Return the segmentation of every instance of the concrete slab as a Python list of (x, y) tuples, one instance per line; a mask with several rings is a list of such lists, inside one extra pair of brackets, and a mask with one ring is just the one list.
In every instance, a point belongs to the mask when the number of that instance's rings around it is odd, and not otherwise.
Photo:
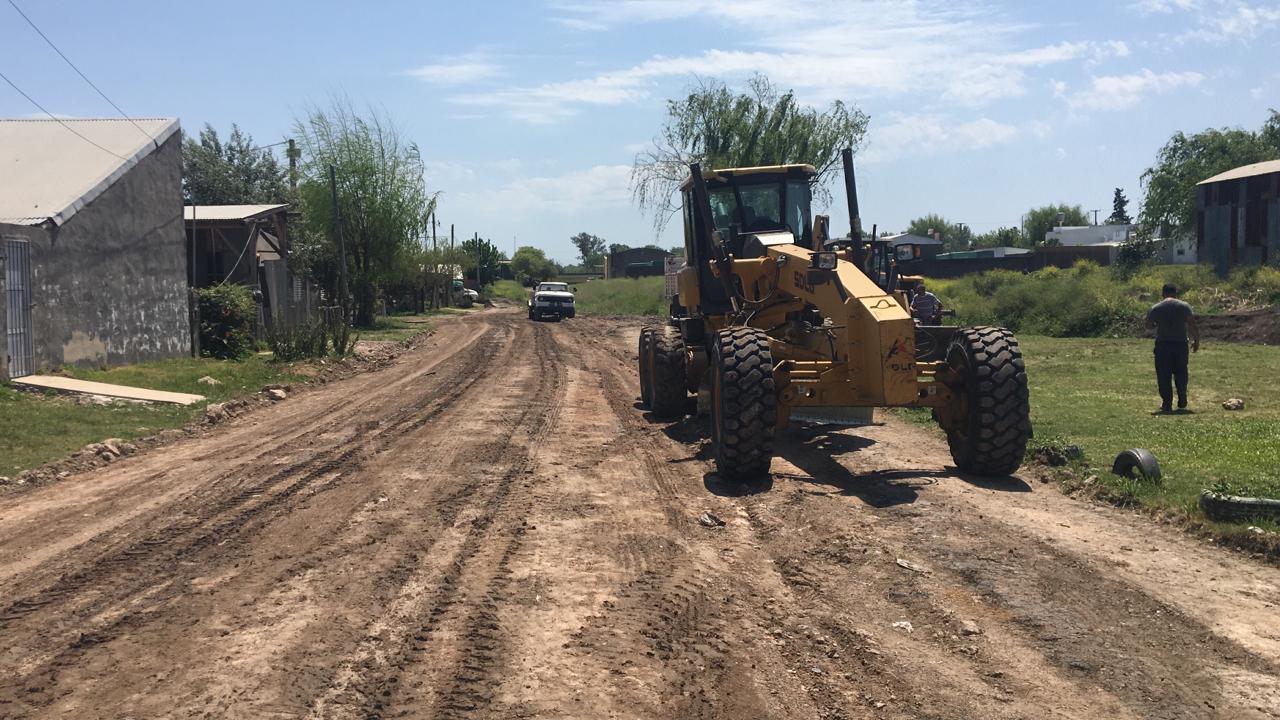
[(187, 406), (205, 400), (204, 396), (193, 394), (177, 393), (81, 380), (58, 376), (45, 376), (33, 375), (10, 380), (13, 385), (18, 386), (124, 399), (175, 404)]

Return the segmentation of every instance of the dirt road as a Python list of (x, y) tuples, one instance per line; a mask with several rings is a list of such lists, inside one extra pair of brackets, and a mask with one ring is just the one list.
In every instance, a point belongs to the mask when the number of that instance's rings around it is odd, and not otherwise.
[[(104, 470), (0, 499), (0, 717), (641, 718), (1280, 718), (1280, 572), (1121, 513), (1077, 503), (1036, 482), (981, 483), (956, 476), (941, 442), (926, 430), (893, 422), (855, 431), (798, 431), (784, 440), (771, 482), (745, 488), (726, 487), (713, 475), (696, 421), (656, 424), (635, 407), (634, 324), (590, 319), (540, 325), (508, 312), (487, 312), (453, 322), (387, 369), (327, 385), (231, 421), (215, 431), (120, 461)], [(700, 525), (703, 511), (725, 520), (723, 529)]]

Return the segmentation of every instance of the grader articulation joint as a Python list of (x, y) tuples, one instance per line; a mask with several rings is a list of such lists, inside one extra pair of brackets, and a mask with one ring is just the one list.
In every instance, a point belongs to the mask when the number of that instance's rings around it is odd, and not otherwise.
[(708, 400), (714, 457), (720, 475), (742, 481), (769, 472), (776, 432), (792, 421), (850, 424), (869, 424), (874, 407), (928, 407), (945, 432), (958, 469), (981, 475), (1006, 475), (1018, 469), (1031, 433), (1026, 375), (1018, 343), (1008, 330), (992, 327), (919, 326), (911, 317), (892, 245), (872, 232), (869, 240), (863, 236), (850, 150), (843, 151), (850, 229), (847, 237), (831, 238), (828, 217), (811, 217), (810, 190), (816, 169), (805, 164), (702, 171), (695, 163), (682, 187), (685, 263), (679, 271), (670, 320), (664, 326), (643, 328), (638, 344), (642, 403), (661, 419), (682, 416), (690, 392)]

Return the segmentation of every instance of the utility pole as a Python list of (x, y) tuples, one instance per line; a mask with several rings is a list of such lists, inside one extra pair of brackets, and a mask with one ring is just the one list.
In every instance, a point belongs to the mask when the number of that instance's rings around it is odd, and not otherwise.
[(431, 215), (431, 234), (433, 251), (437, 249), (437, 237), (436, 233), (438, 222), (434, 209)]
[(1094, 221), (1093, 223), (1095, 226), (1098, 225), (1098, 213), (1101, 211), (1098, 209), (1093, 209), (1092, 212), (1094, 217)]
[(475, 232), (473, 238), (476, 250), (476, 261), (477, 265), (476, 270), (476, 290), (479, 291), (481, 286), (480, 278), (481, 272), (481, 254), (480, 241), (478, 237), (478, 232)]
[(339, 294), (339, 304), (342, 309), (344, 322), (350, 322), (349, 312), (347, 262), (344, 237), (343, 238), (336, 185), (336, 170), (334, 165), (330, 163), (329, 170), (333, 215), (334, 232), (338, 251), (340, 283)]

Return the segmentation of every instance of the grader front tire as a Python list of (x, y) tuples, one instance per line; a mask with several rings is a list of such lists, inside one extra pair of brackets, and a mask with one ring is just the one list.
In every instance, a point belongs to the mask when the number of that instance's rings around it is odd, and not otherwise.
[(768, 474), (773, 455), (774, 432), (777, 416), (775, 388), (772, 373), (773, 365), (768, 338), (763, 331), (753, 328), (740, 327), (720, 331), (715, 338), (712, 349), (712, 437), (715, 460), (718, 472), (726, 480), (737, 482), (748, 481)]
[(687, 366), (686, 348), (682, 337), (675, 327), (665, 326), (656, 329), (652, 336), (652, 362), (650, 366), (651, 378), (649, 383), (650, 393), (650, 403), (654, 416), (660, 419), (671, 419), (683, 416), (688, 395)]
[(960, 418), (959, 426), (948, 429), (947, 434), (952, 457), (960, 470), (978, 475), (1003, 476), (1013, 473), (1021, 464), (1031, 432), (1028, 385), (1023, 358), (1016, 338), (1007, 329), (992, 327), (974, 327), (959, 329), (947, 350), (947, 364), (963, 380), (960, 389), (967, 412)]

